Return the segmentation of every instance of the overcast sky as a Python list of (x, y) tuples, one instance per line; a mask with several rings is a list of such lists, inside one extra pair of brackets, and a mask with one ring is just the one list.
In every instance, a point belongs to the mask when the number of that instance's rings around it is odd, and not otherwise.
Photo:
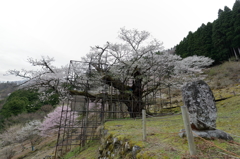
[(165, 49), (173, 47), (179, 43), (190, 31), (195, 31), (203, 23), (212, 22), (217, 18), (218, 10), (227, 6), (232, 9), (235, 0), (142, 0), (0, 0), (0, 81), (9, 81), (16, 80), (15, 77), (3, 75), (10, 69), (16, 69), (20, 70), (22, 68), (29, 69), (33, 68), (27, 62), (28, 57), (32, 57), (38, 59), (42, 56), (54, 57), (56, 66), (67, 65), (70, 60), (81, 60), (82, 56), (89, 52), (90, 46), (101, 45), (108, 41), (115, 42), (117, 38), (120, 28), (145, 30), (150, 32), (154, 37), (163, 42)]

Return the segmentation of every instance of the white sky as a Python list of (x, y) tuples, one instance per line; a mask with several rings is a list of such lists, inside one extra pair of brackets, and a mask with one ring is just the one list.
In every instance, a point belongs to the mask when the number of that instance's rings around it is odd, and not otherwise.
[(118, 33), (121, 27), (128, 29), (148, 30), (153, 36), (164, 43), (165, 49), (171, 48), (179, 43), (187, 35), (189, 31), (195, 31), (203, 23), (212, 22), (217, 18), (218, 10), (227, 6), (232, 9), (235, 0), (142, 0), (0, 0), (0, 81), (7, 81), (18, 80), (15, 77), (2, 75), (11, 69), (33, 69), (27, 62), (27, 58), (31, 57), (38, 59), (42, 56), (55, 57), (55, 65), (59, 66), (68, 64), (70, 60), (81, 60), (82, 56), (89, 52), (90, 46), (101, 45), (108, 41), (113, 42), (117, 40)]

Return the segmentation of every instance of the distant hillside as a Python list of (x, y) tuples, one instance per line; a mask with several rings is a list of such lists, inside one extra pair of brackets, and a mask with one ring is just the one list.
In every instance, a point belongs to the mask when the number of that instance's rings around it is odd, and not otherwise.
[(218, 64), (222, 62), (230, 59), (239, 60), (240, 56), (240, 0), (236, 0), (232, 8), (232, 10), (225, 5), (224, 10), (219, 9), (218, 14), (218, 19), (211, 23), (203, 24), (194, 32), (190, 32), (176, 47), (176, 54), (177, 54), (184, 58), (189, 56), (196, 55), (209, 57), (215, 60), (215, 64)]
[(13, 82), (9, 82), (5, 83), (0, 83), (0, 100), (1, 100), (7, 97), (9, 93), (11, 93), (17, 89), (17, 84)]
[(6, 83), (0, 83), (0, 108), (1, 110), (3, 103), (4, 105), (4, 101), (3, 100), (7, 97), (8, 97), (9, 94), (13, 92), (17, 89), (17, 84), (12, 82), (8, 82)]

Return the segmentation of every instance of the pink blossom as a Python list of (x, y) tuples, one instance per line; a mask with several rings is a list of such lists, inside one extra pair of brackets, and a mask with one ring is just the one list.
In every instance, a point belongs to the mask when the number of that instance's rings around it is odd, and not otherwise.
[(75, 124), (72, 122), (78, 117), (77, 112), (71, 110), (68, 106), (66, 106), (60, 107), (62, 106), (58, 107), (52, 112), (47, 115), (41, 125), (39, 129), (41, 131), (40, 135), (43, 136), (48, 136), (53, 133), (58, 131), (59, 129), (60, 123), (62, 128), (63, 125), (71, 125)]

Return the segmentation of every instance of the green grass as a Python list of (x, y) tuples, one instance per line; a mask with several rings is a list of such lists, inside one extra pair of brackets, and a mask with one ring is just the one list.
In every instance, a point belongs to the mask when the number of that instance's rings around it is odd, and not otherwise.
[(69, 152), (65, 155), (64, 156), (63, 158), (65, 159), (69, 159), (79, 154), (79, 147), (76, 147), (74, 148)]
[[(186, 138), (180, 138), (178, 135), (179, 130), (184, 128), (182, 117), (181, 115), (175, 115), (160, 117), (147, 118), (147, 141), (142, 141), (142, 119), (133, 120), (135, 119), (129, 119), (114, 121), (109, 121), (105, 123), (105, 127), (109, 132), (113, 136), (125, 141), (128, 140), (132, 146), (137, 145), (141, 147), (141, 151), (137, 156), (138, 159), (166, 159), (195, 158), (233, 158), (240, 155), (240, 84), (238, 80), (240, 79), (240, 67), (239, 62), (227, 62), (219, 66), (216, 66), (204, 72), (208, 77), (204, 80), (210, 85), (216, 99), (228, 98), (216, 103), (218, 112), (218, 115), (216, 124), (217, 128), (230, 134), (234, 138), (234, 142), (231, 142), (217, 139), (213, 140), (204, 140), (200, 138), (194, 138), (198, 155), (194, 157), (189, 155), (188, 144)], [(162, 109), (163, 113), (176, 113), (180, 112), (180, 107), (172, 109)], [(95, 152), (97, 151), (92, 146), (89, 150), (87, 149), (79, 154), (86, 154), (91, 150)], [(90, 159), (94, 157), (85, 155), (86, 159)]]
[[(124, 141), (128, 140), (132, 146), (137, 145), (141, 147), (141, 152), (136, 156), (140, 159), (149, 159), (172, 158), (176, 159), (185, 158), (190, 158), (188, 151), (188, 144), (186, 138), (180, 138), (178, 135), (179, 130), (184, 128), (183, 124), (182, 115), (171, 115), (173, 116), (155, 117), (151, 118), (147, 118), (147, 141), (142, 141), (142, 119), (130, 119), (114, 121), (109, 121), (105, 123), (105, 129), (107, 129), (112, 136)], [(218, 116), (216, 125), (218, 130), (219, 129), (231, 134), (234, 139), (234, 143), (222, 140), (217, 139), (209, 141), (218, 147), (216, 147), (210, 144), (205, 140), (198, 138), (194, 138), (197, 149), (198, 154), (197, 158), (227, 158), (228, 155), (234, 156), (234, 154), (240, 155), (240, 137), (240, 100), (240, 96), (238, 95), (221, 101), (217, 102)], [(90, 159), (95, 157), (87, 156), (88, 152), (92, 151), (96, 152), (98, 147), (96, 146), (80, 153), (81, 155), (85, 154), (86, 159)], [(224, 149), (230, 152), (225, 152), (223, 149)], [(226, 92), (229, 90), (225, 90)]]
[[(173, 115), (171, 116), (159, 117), (147, 118), (147, 140), (143, 142), (142, 139), (142, 120), (140, 119), (135, 120), (131, 119), (116, 121), (110, 121), (105, 123), (105, 129), (109, 130), (110, 134), (121, 139), (130, 140), (131, 144), (140, 146), (142, 149), (137, 158), (151, 158), (155, 159), (162, 158), (189, 158), (188, 146), (186, 138), (180, 138), (178, 135), (179, 130), (184, 128), (183, 124), (182, 115)], [(217, 102), (218, 115), (217, 122), (217, 128), (231, 134), (235, 142), (240, 143), (240, 134), (240, 100), (240, 96), (238, 95), (236, 96), (232, 96), (228, 99)], [(211, 145), (205, 140), (199, 138), (195, 138), (195, 143), (197, 147), (198, 157), (201, 158), (206, 158), (221, 157), (228, 156), (223, 154), (223, 153), (235, 156), (231, 153), (234, 153), (240, 156), (240, 144), (232, 143), (222, 140), (214, 139), (216, 140), (209, 141), (220, 148)], [(228, 90), (234, 89), (229, 87), (228, 89), (222, 90), (223, 94), (227, 94)], [(219, 149), (221, 148), (227, 150), (229, 152)]]
[(98, 157), (98, 147), (100, 146), (100, 142), (96, 140), (89, 142), (85, 148), (84, 146), (81, 150), (79, 146), (77, 146), (74, 148), (63, 157), (63, 159), (97, 159)]

